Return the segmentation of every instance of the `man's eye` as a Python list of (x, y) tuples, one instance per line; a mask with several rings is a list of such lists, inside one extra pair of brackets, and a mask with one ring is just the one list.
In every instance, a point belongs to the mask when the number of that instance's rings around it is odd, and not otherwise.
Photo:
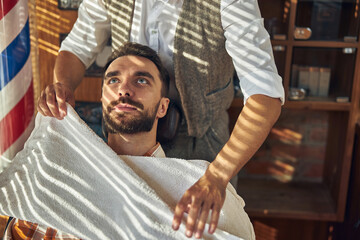
[(146, 84), (149, 82), (147, 80), (143, 78), (139, 78), (138, 80), (137, 78), (137, 82), (141, 84)]
[(108, 83), (111, 84), (119, 82), (117, 81), (119, 80), (115, 78), (111, 78), (113, 79), (110, 79)]

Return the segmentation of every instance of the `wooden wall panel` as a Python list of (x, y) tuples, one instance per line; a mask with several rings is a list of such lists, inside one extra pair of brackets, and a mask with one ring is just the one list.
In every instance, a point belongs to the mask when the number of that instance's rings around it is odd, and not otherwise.
[[(77, 11), (73, 10), (60, 10), (58, 7), (58, 0), (36, 0), (37, 39), (39, 55), (39, 62), (40, 90), (46, 89), (44, 88), (53, 82), (53, 70), (60, 46), (59, 37), (61, 33), (69, 33), (77, 17)], [(101, 82), (100, 78), (85, 78), (75, 92), (75, 99), (78, 101), (84, 101), (99, 102), (101, 95)]]
[(36, 3), (37, 28), (38, 32), (39, 61), (39, 69), (41, 86), (40, 86), (42, 90), (48, 85), (53, 82), (53, 70), (55, 62), (56, 57), (58, 53), (59, 47), (59, 33), (64, 30), (69, 23), (66, 19), (61, 18), (57, 0), (37, 0)]

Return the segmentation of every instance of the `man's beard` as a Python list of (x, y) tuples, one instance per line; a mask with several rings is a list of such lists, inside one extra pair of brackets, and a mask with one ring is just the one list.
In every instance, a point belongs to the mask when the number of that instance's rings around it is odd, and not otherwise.
[(133, 134), (143, 132), (148, 132), (152, 129), (160, 102), (160, 100), (157, 104), (154, 109), (150, 109), (145, 111), (139, 112), (138, 116), (131, 116), (130, 113), (125, 112), (119, 113), (114, 111), (114, 107), (120, 103), (124, 103), (129, 104), (142, 110), (144, 109), (143, 104), (134, 101), (126, 97), (121, 97), (117, 100), (112, 102), (107, 106), (103, 110), (104, 127), (107, 132), (113, 134), (121, 133), (122, 134)]

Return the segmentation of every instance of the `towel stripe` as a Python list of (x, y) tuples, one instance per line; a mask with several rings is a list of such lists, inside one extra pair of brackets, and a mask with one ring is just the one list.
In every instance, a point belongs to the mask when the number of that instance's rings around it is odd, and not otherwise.
[[(9, 11), (7, 15), (2, 19), (0, 21), (0, 52), (2, 52), (18, 35), (21, 31), (24, 26), (25, 25), (28, 18), (28, 10), (27, 6), (25, 7), (24, 8), (24, 4), (28, 4), (26, 0), (19, 0), (11, 11)], [(18, 27), (13, 27), (15, 26), (20, 26)]]
[(0, 120), (4, 118), (10, 111), (23, 97), (27, 91), (31, 83), (32, 79), (32, 74), (31, 76), (32, 69), (31, 62), (31, 58), (28, 58), (28, 59), (24, 66), (20, 71), (15, 77), (15, 78), (10, 81), (0, 92), (0, 99), (1, 105), (0, 103), (1, 108), (0, 115)]
[(0, 91), (7, 85), (12, 78), (14, 78), (24, 65), (30, 54), (30, 48), (29, 25), (29, 20), (27, 20), (26, 24), (20, 33), (5, 50), (1, 53), (0, 64), (0, 79), (2, 79), (0, 83)]
[(0, 122), (0, 131), (2, 136), (6, 136), (6, 139), (0, 142), (0, 155), (6, 151), (23, 133), (30, 123), (33, 116), (34, 108), (33, 90), (33, 86), (32, 81), (30, 85), (24, 96), (20, 101)]
[(0, 5), (0, 19), (1, 19), (15, 6), (18, 1), (19, 0), (4, 0), (6, 1), (2, 1)]

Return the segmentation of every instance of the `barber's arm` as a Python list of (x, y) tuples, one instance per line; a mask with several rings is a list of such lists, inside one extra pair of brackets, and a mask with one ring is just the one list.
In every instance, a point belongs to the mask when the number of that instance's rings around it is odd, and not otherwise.
[(57, 57), (55, 65), (54, 74), (54, 84), (48, 85), (45, 89), (41, 94), (38, 100), (38, 105), (37, 109), (42, 115), (47, 116), (55, 117), (61, 120), (66, 114), (66, 101), (73, 106), (75, 106), (74, 92), (76, 88), (80, 83), (83, 77), (85, 70), (85, 66), (75, 55), (70, 52), (65, 51), (61, 51)]
[(263, 143), (280, 114), (281, 110), (281, 103), (280, 99), (268, 97), (264, 95), (252, 95), (247, 101), (237, 120), (236, 124), (228, 141), (212, 163), (211, 163), (203, 176), (189, 189), (185, 193), (175, 208), (175, 213), (173, 223), (173, 228), (177, 230), (181, 222), (184, 213), (188, 211), (188, 216), (186, 222), (186, 236), (191, 237), (194, 233), (196, 238), (200, 238), (204, 230), (206, 221), (211, 209), (211, 217), (209, 229), (209, 233), (214, 233), (219, 219), (220, 211), (225, 200), (225, 193), (226, 187), (232, 177), (236, 175), (239, 171), (249, 160)]
[(62, 43), (59, 54), (56, 59), (54, 71), (54, 83), (48, 86), (42, 92), (38, 100), (38, 111), (44, 115), (54, 117), (61, 119), (66, 115), (66, 101), (73, 106), (75, 105), (74, 92), (77, 87), (82, 81), (86, 68), (93, 62), (97, 55), (104, 47), (110, 35), (110, 20), (103, 4), (101, 0), (83, 0), (79, 8), (78, 17), (70, 33)]
[(278, 74), (275, 64), (269, 35), (264, 27), (257, 1), (221, 1), (221, 17), (224, 33), (226, 50), (232, 58), (237, 75), (240, 80), (240, 85), (246, 102), (238, 118), (230, 138), (203, 175), (191, 188), (186, 191), (176, 207), (173, 222), (173, 228), (178, 229), (185, 211), (189, 213), (186, 222), (187, 236), (194, 234), (196, 238), (201, 238), (208, 215), (211, 211), (211, 220), (208, 233), (213, 233), (217, 227), (220, 211), (225, 199), (225, 189), (231, 178), (236, 175), (255, 153), (264, 141), (272, 127), (278, 118), (281, 111), (281, 105), (284, 98), (284, 91), (281, 78)]

